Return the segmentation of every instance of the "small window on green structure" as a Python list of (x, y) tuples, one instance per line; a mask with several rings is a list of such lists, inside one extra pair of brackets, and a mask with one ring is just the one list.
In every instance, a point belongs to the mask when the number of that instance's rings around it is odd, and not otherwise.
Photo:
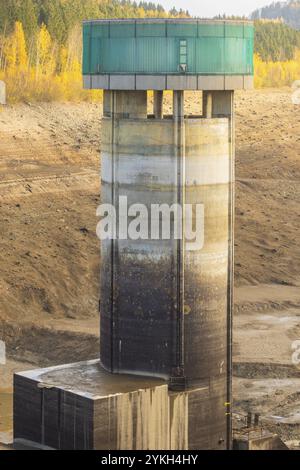
[(179, 57), (179, 62), (180, 66), (186, 66), (187, 64), (187, 41), (185, 40), (180, 40)]

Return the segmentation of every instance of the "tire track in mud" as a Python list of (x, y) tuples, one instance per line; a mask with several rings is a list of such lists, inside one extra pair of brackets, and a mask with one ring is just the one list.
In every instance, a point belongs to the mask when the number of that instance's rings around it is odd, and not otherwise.
[(92, 177), (90, 178), (98, 177), (98, 173), (95, 171), (82, 171), (80, 172), (72, 172), (68, 174), (63, 175), (55, 174), (51, 176), (28, 176), (15, 179), (7, 180), (0, 180), (0, 186), (15, 184), (22, 184), (30, 182), (42, 182), (46, 183), (55, 180), (59, 180), (70, 179), (76, 177)]

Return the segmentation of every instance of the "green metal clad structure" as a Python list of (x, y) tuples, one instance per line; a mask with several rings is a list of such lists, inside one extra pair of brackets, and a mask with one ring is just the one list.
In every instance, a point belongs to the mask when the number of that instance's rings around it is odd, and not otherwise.
[(254, 27), (251, 22), (195, 20), (197, 19), (163, 20), (151, 19), (135, 20), (97, 20), (84, 22), (83, 29), (83, 75), (120, 74), (137, 74), (200, 75), (253, 75), (253, 57)]

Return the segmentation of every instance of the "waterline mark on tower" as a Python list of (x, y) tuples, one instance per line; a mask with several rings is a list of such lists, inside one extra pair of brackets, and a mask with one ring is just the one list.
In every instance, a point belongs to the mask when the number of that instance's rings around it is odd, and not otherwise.
[(100, 240), (171, 240), (184, 240), (188, 251), (202, 250), (204, 243), (204, 204), (184, 204), (183, 208), (180, 204), (175, 203), (171, 205), (165, 204), (152, 204), (148, 206), (136, 203), (128, 206), (128, 201), (126, 196), (120, 196), (117, 207), (112, 204), (101, 204), (97, 210), (97, 216), (101, 218), (97, 226), (97, 235)]

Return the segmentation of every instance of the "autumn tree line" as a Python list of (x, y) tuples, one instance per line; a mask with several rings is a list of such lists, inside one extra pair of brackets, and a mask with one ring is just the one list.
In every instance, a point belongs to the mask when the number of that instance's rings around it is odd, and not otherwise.
[(76, 100), (88, 100), (98, 96), (99, 92), (82, 90), (81, 64), (82, 56), (82, 33), (81, 26), (82, 20), (90, 18), (173, 17), (185, 17), (189, 16), (187, 11), (173, 9), (169, 12), (165, 11), (163, 7), (154, 3), (144, 1), (140, 2), (125, 0), (0, 0), (0, 79), (6, 82), (9, 101)]
[(47, 28), (53, 40), (61, 44), (65, 43), (68, 39), (70, 33), (76, 25), (85, 19), (96, 18), (119, 18), (146, 17), (189, 16), (188, 12), (181, 10), (177, 11), (174, 7), (170, 12), (166, 12), (162, 6), (155, 3), (143, 1), (115, 0), (0, 0), (0, 34), (12, 33), (16, 20), (22, 23), (27, 42), (34, 36), (40, 26), (44, 24)]
[(255, 20), (256, 19), (273, 19), (282, 18), (285, 22), (287, 24), (296, 29), (300, 29), (300, 0), (290, 0), (288, 1), (280, 1), (266, 2), (268, 5), (262, 8), (256, 10), (252, 13), (251, 18)]
[[(188, 17), (187, 11), (173, 9), (168, 12), (161, 6), (151, 2), (122, 0), (0, 0), (0, 79), (6, 82), (9, 101), (91, 100), (99, 97), (99, 92), (82, 90), (81, 64), (82, 56), (82, 36), (81, 23), (83, 19), (92, 18)], [(257, 87), (290, 85), (295, 80), (300, 79), (300, 33), (279, 21), (255, 21), (255, 81)]]
[(295, 81), (300, 79), (300, 31), (292, 28), (280, 20), (260, 20), (255, 22), (255, 42), (254, 46), (255, 52), (254, 62), (255, 66), (255, 85), (258, 87), (269, 87), (290, 86)]

